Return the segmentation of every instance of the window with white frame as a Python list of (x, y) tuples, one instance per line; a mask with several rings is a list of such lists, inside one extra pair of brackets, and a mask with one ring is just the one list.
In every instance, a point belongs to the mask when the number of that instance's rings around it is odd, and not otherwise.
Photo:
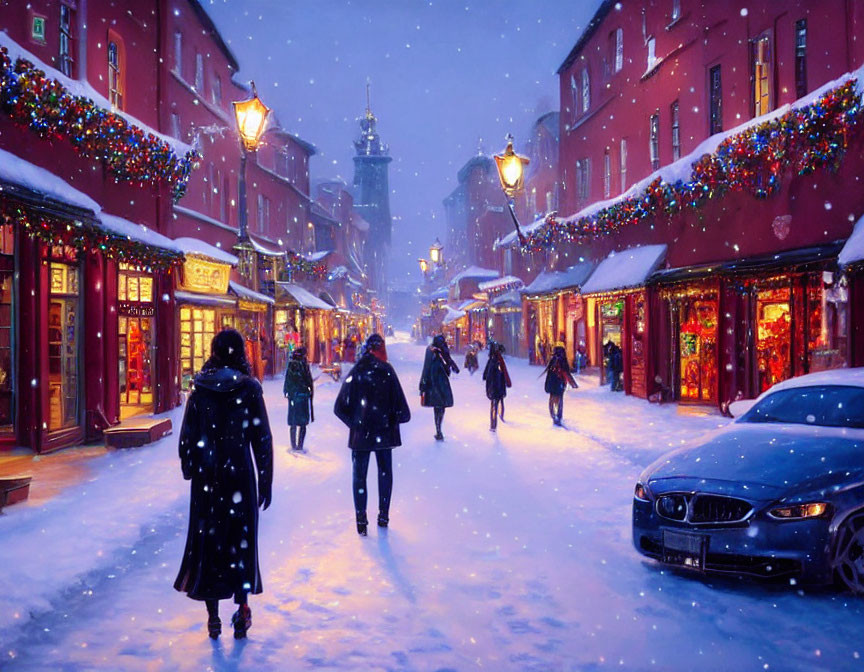
[(216, 75), (213, 79), (212, 88), (212, 100), (213, 104), (217, 106), (221, 106), (222, 102), (222, 81), (220, 76)]
[(108, 81), (109, 101), (113, 109), (123, 109), (123, 70), (122, 53), (119, 45), (117, 41), (111, 40), (108, 44)]
[(653, 36), (647, 40), (647, 68), (650, 69), (655, 65), (656, 59), (656, 40)]
[(622, 193), (626, 190), (627, 186), (627, 139), (623, 137), (620, 141), (620, 188)]
[(266, 234), (269, 228), (270, 214), (270, 199), (259, 193), (258, 198), (257, 218), (258, 232), (262, 234)]
[(672, 22), (676, 21), (680, 18), (681, 14), (681, 5), (680, 0), (672, 0), (671, 20)]
[(672, 160), (675, 161), (679, 159), (681, 155), (680, 132), (680, 118), (679, 101), (677, 100), (672, 103), (670, 108), (671, 124), (672, 156)]
[(60, 5), (59, 38), (59, 50), (58, 57), (60, 70), (67, 76), (73, 77), (73, 70), (74, 60), (72, 56), (72, 40), (74, 21), (74, 11), (72, 7), (64, 3)]
[(759, 116), (768, 112), (772, 109), (772, 102), (770, 37), (762, 34), (753, 44), (753, 73), (752, 77), (754, 90), (754, 116)]
[(194, 83), (196, 91), (200, 93), (204, 93), (204, 65), (203, 56), (200, 52), (196, 52), (195, 59), (195, 81)]
[(180, 31), (176, 31), (173, 37), (174, 59), (174, 72), (181, 78), (183, 78), (183, 36)]
[(623, 69), (624, 52), (623, 35), (623, 28), (617, 28), (614, 33), (615, 37), (615, 66), (614, 71), (617, 73)]
[(651, 115), (649, 122), (649, 135), (650, 141), (649, 148), (650, 158), (652, 170), (656, 170), (660, 167), (659, 146), (659, 114), (657, 113)]
[(581, 95), (582, 113), (587, 112), (590, 106), (590, 81), (587, 67), (582, 69), (581, 78)]
[(604, 161), (603, 170), (603, 192), (604, 198), (609, 198), (611, 194), (611, 157), (609, 149), (605, 148), (603, 160)]
[(179, 112), (172, 112), (170, 117), (171, 121), (171, 135), (175, 138), (179, 140), (183, 140), (181, 133), (181, 120)]
[(590, 196), (590, 158), (585, 158), (576, 161), (576, 189), (577, 199), (583, 202), (588, 200)]

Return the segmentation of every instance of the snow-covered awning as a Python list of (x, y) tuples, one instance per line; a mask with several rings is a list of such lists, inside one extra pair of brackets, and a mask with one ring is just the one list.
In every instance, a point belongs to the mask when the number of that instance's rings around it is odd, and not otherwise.
[(545, 271), (538, 275), (530, 285), (521, 290), (521, 294), (530, 295), (552, 294), (568, 289), (580, 289), (586, 281), (594, 268), (594, 264), (589, 261), (583, 261), (569, 267), (563, 271)]
[(325, 310), (333, 310), (333, 307), (311, 293), (302, 287), (293, 283), (277, 281), (276, 286), (283, 296), (287, 294), (291, 300), (302, 308)]
[(168, 250), (182, 254), (183, 250), (177, 245), (175, 241), (141, 224), (137, 224), (121, 217), (100, 212), (99, 220), (104, 228), (114, 233), (145, 244), (151, 247)]
[(234, 281), (229, 281), (229, 290), (235, 294), (240, 298), (253, 302), (273, 305), (275, 303), (275, 299), (262, 293), (257, 292)]
[(249, 240), (253, 247), (256, 252), (265, 256), (277, 257), (282, 256), (286, 253), (281, 250), (276, 250), (267, 247), (260, 243), (250, 236)]
[(442, 324), (449, 324), (458, 320), (466, 315), (465, 311), (457, 310), (448, 305), (444, 305), (445, 314), (442, 320)]
[(43, 194), (52, 199), (98, 214), (101, 210), (101, 206), (92, 198), (70, 185), (63, 179), (45, 169), (35, 165), (7, 151), (0, 149), (0, 183), (7, 183), (19, 186), (31, 191)]
[(464, 301), (457, 305), (456, 310), (461, 312), (465, 312), (485, 307), (486, 303), (484, 301), (472, 298)]
[(309, 253), (303, 256), (308, 262), (317, 262), (322, 260), (332, 253), (332, 250), (323, 250)]
[(487, 280), (497, 278), (501, 275), (496, 270), (483, 268), (476, 266), (470, 266), (459, 273), (450, 281), (450, 285), (453, 286), (457, 285), (462, 279), (480, 279)]
[(632, 247), (618, 252), (612, 252), (598, 265), (596, 269), (582, 286), (582, 295), (634, 288), (643, 285), (648, 277), (657, 269), (666, 253), (667, 248), (665, 244)]
[(838, 262), (841, 267), (844, 267), (864, 261), (864, 215), (857, 222), (852, 233), (844, 245), (838, 256)]
[(478, 284), (478, 289), (482, 291), (493, 292), (509, 287), (511, 289), (518, 289), (525, 285), (521, 278), (511, 275), (507, 275), (500, 278), (482, 282)]
[(175, 290), (175, 299), (178, 304), (187, 303), (196, 305), (217, 306), (236, 306), (237, 300), (236, 296), (210, 294), (191, 292), (180, 290)]
[(514, 291), (507, 292), (500, 295), (491, 300), (490, 305), (494, 308), (521, 308), (522, 304), (522, 300), (520, 292), (517, 290), (512, 290)]
[(203, 256), (219, 262), (234, 265), (236, 266), (239, 262), (238, 258), (222, 249), (209, 244), (197, 238), (185, 237), (181, 237), (174, 240), (174, 243), (182, 250), (184, 254)]

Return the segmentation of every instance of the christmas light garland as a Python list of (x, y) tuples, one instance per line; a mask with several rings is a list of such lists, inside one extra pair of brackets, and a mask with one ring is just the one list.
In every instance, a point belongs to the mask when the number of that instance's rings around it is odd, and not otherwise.
[(673, 216), (687, 209), (695, 209), (730, 192), (744, 192), (761, 199), (776, 193), (784, 172), (794, 170), (799, 175), (809, 175), (819, 168), (838, 169), (851, 137), (861, 131), (862, 99), (856, 88), (857, 80), (853, 79), (826, 93), (810, 104), (790, 111), (777, 118), (765, 121), (723, 140), (713, 154), (705, 154), (692, 164), (691, 178), (687, 181), (679, 180), (671, 184), (658, 177), (650, 183), (640, 195), (627, 198), (593, 214), (573, 220), (562, 220), (550, 215), (542, 227), (527, 235), (521, 249), (526, 252), (542, 251), (562, 242), (575, 242), (613, 234), (624, 227), (636, 225), (659, 215)]
[(328, 269), (326, 264), (319, 262), (311, 262), (298, 253), (289, 250), (285, 254), (285, 272), (291, 277), (297, 273), (301, 273), (315, 280), (322, 280), (326, 278), (328, 274)]
[(169, 270), (174, 266), (182, 263), (183, 257), (181, 252), (154, 247), (102, 228), (93, 223), (75, 219), (67, 219), (35, 210), (3, 199), (0, 203), (0, 224), (10, 225), (20, 228), (30, 237), (52, 246), (68, 246), (84, 252), (90, 252), (118, 261), (160, 270)]
[(166, 182), (171, 185), (175, 201), (180, 199), (185, 192), (189, 178), (200, 157), (197, 151), (191, 150), (181, 158), (168, 143), (130, 123), (122, 116), (98, 106), (89, 98), (73, 95), (58, 81), (49, 77), (27, 60), (19, 58), (13, 63), (5, 47), (0, 47), (0, 110), (17, 124), (28, 127), (42, 138), (67, 140), (82, 156), (103, 162), (116, 179), (144, 183)]

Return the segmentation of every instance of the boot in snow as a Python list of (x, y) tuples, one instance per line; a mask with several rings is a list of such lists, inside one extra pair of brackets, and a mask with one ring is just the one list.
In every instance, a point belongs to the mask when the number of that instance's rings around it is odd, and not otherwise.
[(367, 536), (368, 520), (365, 512), (361, 512), (363, 513), (358, 513), (356, 517), (357, 531), (360, 536)]
[(383, 528), (387, 528), (389, 524), (389, 519), (387, 514), (379, 513), (378, 515), (377, 522), (378, 526)]
[(234, 639), (242, 639), (246, 637), (248, 629), (250, 629), (252, 624), (251, 609), (247, 604), (242, 604), (232, 617), (232, 623), (234, 630)]
[(208, 618), (208, 633), (210, 638), (216, 640), (221, 634), (221, 619), (217, 616)]

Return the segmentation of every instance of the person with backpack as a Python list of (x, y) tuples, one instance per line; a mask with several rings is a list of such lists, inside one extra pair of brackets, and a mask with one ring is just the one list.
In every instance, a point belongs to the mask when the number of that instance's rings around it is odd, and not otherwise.
[(486, 383), (486, 391), (487, 397), (490, 401), (490, 431), (495, 432), (497, 428), (497, 420), (500, 414), (500, 419), (504, 422), (504, 399), (507, 393), (507, 389), (512, 385), (503, 355), (505, 346), (494, 341), (489, 341), (489, 355), (483, 375), (483, 379)]
[(344, 381), (334, 405), (334, 414), (350, 429), (348, 445), (352, 452), (352, 482), (357, 531), (362, 536), (367, 536), (367, 478), (370, 456), (375, 453), (378, 474), (378, 526), (384, 528), (389, 526), (389, 510), (393, 484), (392, 449), (401, 445), (400, 425), (410, 421), (411, 414), (395, 370), (388, 361), (385, 341), (379, 334), (373, 333), (368, 337), (358, 361)]
[(478, 347), (476, 343), (472, 343), (467, 349), (464, 362), (464, 368), (472, 375), (479, 369), (478, 354)]
[(238, 607), (232, 618), (235, 639), (243, 639), (251, 625), (251, 612), (247, 595), (262, 593), (257, 541), (259, 508), (267, 509), (271, 502), (273, 471), (272, 439), (261, 385), (252, 375), (242, 336), (236, 330), (226, 329), (213, 338), (210, 357), (194, 380), (194, 388), (187, 401), (179, 439), (179, 455), (184, 479), (191, 481), (191, 500), (187, 538), (181, 566), (173, 587), (192, 599), (205, 601), (208, 614), (208, 634), (214, 640), (222, 633), (218, 607), (220, 600), (233, 598)]
[(454, 402), (449, 377), (451, 372), (458, 374), (460, 370), (451, 357), (448, 345), (443, 334), (439, 334), (434, 337), (431, 345), (427, 348), (420, 380), (419, 388), (422, 407), (433, 407), (436, 432), (434, 438), (438, 441), (443, 441), (442, 424), (446, 408), (453, 406)]
[(313, 402), (314, 390), (314, 385), (306, 355), (306, 347), (299, 347), (293, 351), (287, 364), (283, 388), (283, 393), (289, 403), (287, 418), (289, 429), (291, 449), (299, 452), (304, 450), (304, 443), (308, 424), (314, 420)]
[(579, 387), (572, 375), (563, 343), (559, 342), (554, 348), (553, 352), (545, 369), (546, 377), (544, 389), (549, 395), (549, 411), (555, 426), (561, 426), (563, 413), (563, 396), (568, 384), (575, 390)]

